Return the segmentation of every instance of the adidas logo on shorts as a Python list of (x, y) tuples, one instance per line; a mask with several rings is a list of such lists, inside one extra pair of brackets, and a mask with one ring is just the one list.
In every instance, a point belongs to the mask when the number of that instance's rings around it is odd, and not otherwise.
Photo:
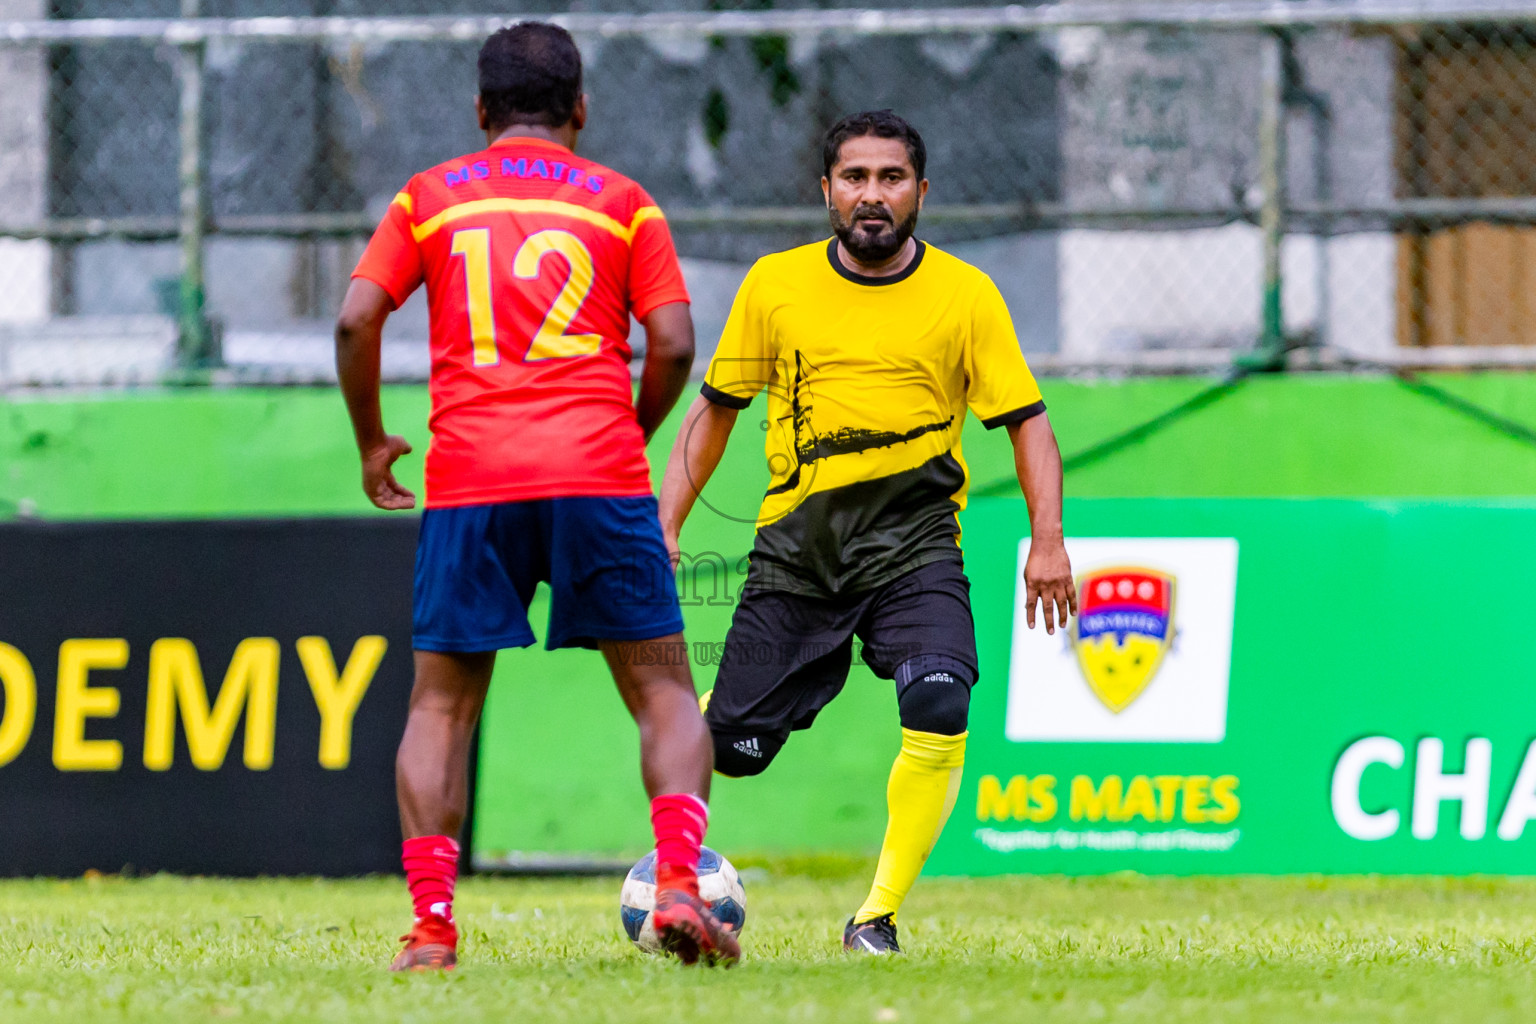
[(733, 744), (733, 748), (743, 753), (760, 759), (763, 755), (758, 745), (758, 740), (754, 737), (752, 738), (738, 741)]

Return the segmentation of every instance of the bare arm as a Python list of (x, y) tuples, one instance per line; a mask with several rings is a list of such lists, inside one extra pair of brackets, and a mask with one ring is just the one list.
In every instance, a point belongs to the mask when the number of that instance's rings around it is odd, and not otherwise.
[(687, 383), (694, 357), (694, 330), (688, 303), (675, 302), (662, 305), (651, 311), (642, 321), (647, 337), (640, 389), (636, 404), (637, 417), (647, 443), (673, 408)]
[(670, 454), (660, 493), (659, 515), (669, 550), (675, 557), (681, 529), (696, 499), (718, 466), (739, 412), (718, 404), (700, 395), (689, 409)]
[(394, 510), (414, 508), (415, 496), (395, 479), (391, 467), (396, 458), (412, 450), (403, 437), (385, 434), (379, 400), (382, 329), (395, 304), (384, 289), (368, 279), (354, 278), (345, 297), (335, 332), (338, 377), (352, 423), (362, 463), (364, 491), (376, 507)]
[(1070, 564), (1064, 544), (1062, 517), (1063, 471), (1058, 444), (1046, 414), (1042, 412), (1022, 422), (1007, 427), (1014, 451), (1016, 472), (1027, 501), (1030, 519), (1031, 547), (1025, 570), (1028, 627), (1034, 628), (1037, 601), (1041, 602), (1047, 634), (1053, 634), (1057, 624), (1066, 627), (1068, 614), (1077, 615), (1077, 598)]

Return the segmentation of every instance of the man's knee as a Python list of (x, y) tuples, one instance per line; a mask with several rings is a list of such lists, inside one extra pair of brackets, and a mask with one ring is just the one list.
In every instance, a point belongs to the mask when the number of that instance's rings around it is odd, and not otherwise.
[(495, 659), (495, 652), (472, 653), (417, 651), (415, 655), (415, 676), (408, 709), (409, 719), (436, 724), (447, 721), (455, 731), (473, 730), (482, 712)]
[(967, 731), (970, 691), (975, 681), (975, 670), (958, 659), (943, 655), (921, 655), (903, 663), (897, 668), (896, 679), (901, 723), (904, 729), (941, 735), (958, 735)]
[(787, 738), (768, 734), (731, 733), (712, 731), (715, 772), (728, 777), (754, 776), (762, 772), (782, 748)]

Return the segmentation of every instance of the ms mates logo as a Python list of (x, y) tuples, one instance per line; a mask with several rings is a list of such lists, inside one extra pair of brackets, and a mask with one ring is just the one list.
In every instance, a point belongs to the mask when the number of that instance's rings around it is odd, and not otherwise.
[(1020, 542), (1006, 732), (1013, 741), (1219, 742), (1224, 739), (1239, 545), (1231, 538), (1086, 538), (1067, 540), (1079, 591), (1079, 617), (1053, 636), (1026, 627), (1022, 576), (1030, 541)]
[(1077, 577), (1080, 616), (1070, 624), (1070, 635), (1086, 682), (1108, 709), (1119, 714), (1141, 695), (1160, 668), (1173, 636), (1175, 576), (1153, 569), (1132, 567), (1098, 570)]

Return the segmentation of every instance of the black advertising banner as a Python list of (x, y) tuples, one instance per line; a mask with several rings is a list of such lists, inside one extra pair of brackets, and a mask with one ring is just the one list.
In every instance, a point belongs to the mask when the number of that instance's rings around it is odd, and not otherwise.
[(392, 769), (411, 686), (410, 594), (417, 519), (416, 518), (0, 525), (0, 875), (73, 875), (88, 870), (248, 875), (310, 873), (339, 875), (398, 870), (399, 837)]

